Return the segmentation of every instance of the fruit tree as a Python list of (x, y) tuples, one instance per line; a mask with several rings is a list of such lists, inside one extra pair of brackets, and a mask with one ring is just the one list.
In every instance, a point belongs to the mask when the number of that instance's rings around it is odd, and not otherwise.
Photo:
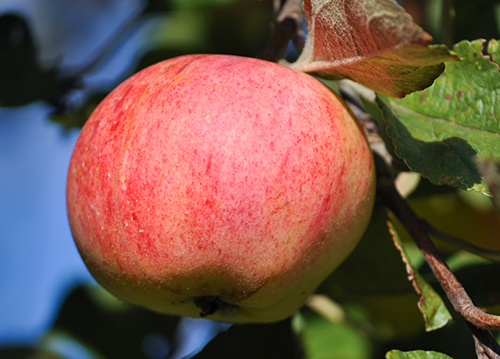
[[(74, 72), (31, 65), (35, 85), (26, 90), (26, 79), (7, 71), (0, 86), (0, 106), (15, 107), (41, 100), (51, 108), (50, 118), (64, 128), (81, 128), (68, 168), (66, 195), (69, 224), (77, 248), (87, 268), (100, 286), (75, 290), (61, 310), (53, 330), (64, 329), (106, 358), (140, 357), (149, 358), (197, 357), (286, 358), (500, 358), (500, 106), (500, 29), (498, 6), (457, 1), (331, 0), (269, 0), (149, 1), (117, 31), (86, 66)], [(116, 53), (116, 46), (143, 21), (151, 25), (148, 35), (127, 74), (108, 87), (86, 92), (79, 101), (71, 100), (78, 88), (85, 88), (85, 76), (104, 59)], [(103, 339), (103, 331), (129, 338), (125, 344)], [(103, 329), (89, 330), (89, 317), (102, 319)], [(17, 51), (4, 62), (18, 73)], [(207, 328), (203, 334), (185, 333), (186, 322), (193, 328)], [(193, 337), (203, 342), (188, 350), (184, 348)], [(4, 22), (13, 23), (17, 15), (8, 15)]]

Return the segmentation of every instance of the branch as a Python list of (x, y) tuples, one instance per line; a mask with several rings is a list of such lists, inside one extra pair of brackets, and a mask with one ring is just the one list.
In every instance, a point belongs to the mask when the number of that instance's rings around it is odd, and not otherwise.
[(390, 209), (403, 225), (418, 246), (442, 287), (447, 295), (455, 310), (466, 320), (478, 328), (500, 330), (500, 317), (485, 313), (474, 305), (463, 287), (448, 267), (430, 239), (421, 221), (409, 205), (399, 194), (394, 186), (392, 179), (385, 176), (378, 178), (377, 190), (381, 200)]
[(491, 332), (476, 327), (466, 321), (468, 328), (472, 334), (474, 339), (478, 359), (500, 359), (500, 346), (494, 337)]
[(491, 250), (480, 247), (475, 245), (460, 238), (455, 237), (438, 229), (424, 219), (419, 218), (422, 227), (426, 233), (439, 239), (458, 248), (460, 248), (472, 253), (493, 261), (500, 261), (500, 250)]
[(119, 42), (123, 40), (126, 34), (137, 22), (145, 10), (141, 8), (138, 8), (125, 19), (115, 31), (98, 49), (94, 51), (94, 58), (90, 60), (87, 64), (79, 68), (64, 68), (60, 74), (60, 86), (55, 94), (51, 95), (46, 101), (55, 108), (55, 113), (61, 113), (67, 110), (66, 97), (71, 90), (84, 88), (83, 77), (85, 75), (91, 71), (103, 61), (109, 53)]

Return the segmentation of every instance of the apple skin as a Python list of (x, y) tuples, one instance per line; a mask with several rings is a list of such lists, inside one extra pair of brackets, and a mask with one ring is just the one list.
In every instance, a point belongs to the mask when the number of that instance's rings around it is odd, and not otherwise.
[(144, 69), (123, 82), (100, 103), (82, 129), (71, 157), (67, 181), (67, 206), (70, 226), (77, 247), (90, 272), (101, 285), (122, 300), (163, 313), (234, 322), (273, 322), (293, 315), (315, 289), (352, 251), (366, 228), (373, 208), (375, 181), (372, 153), (361, 128), (343, 101), (328, 88), (312, 77), (275, 63), (249, 58), (220, 55), (188, 55), (167, 60)]

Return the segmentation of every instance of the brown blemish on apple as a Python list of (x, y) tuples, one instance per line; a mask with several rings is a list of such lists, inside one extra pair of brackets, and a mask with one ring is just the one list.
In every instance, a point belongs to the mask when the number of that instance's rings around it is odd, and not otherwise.
[(212, 153), (210, 153), (207, 163), (206, 169), (205, 171), (205, 175), (208, 175), (210, 171), (212, 164)]
[(239, 306), (230, 304), (223, 301), (217, 296), (201, 296), (195, 298), (194, 302), (200, 310), (199, 316), (203, 318), (213, 314), (220, 310), (228, 314), (237, 310)]

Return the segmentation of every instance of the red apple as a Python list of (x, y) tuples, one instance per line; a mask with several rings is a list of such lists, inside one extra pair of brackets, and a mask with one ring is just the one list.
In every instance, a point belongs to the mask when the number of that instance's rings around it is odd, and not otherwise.
[(374, 198), (374, 168), (372, 154), (363, 132), (344, 102), (328, 88), (312, 77), (277, 64), (250, 58), (216, 55), (189, 55), (164, 61), (144, 69), (121, 84), (97, 107), (81, 131), (70, 162), (67, 184), (67, 203), (70, 226), (78, 249), (89, 270), (100, 284), (121, 299), (159, 312), (235, 322), (268, 322), (280, 320), (293, 314), (322, 281), (348, 256), (363, 234), (371, 214)]

